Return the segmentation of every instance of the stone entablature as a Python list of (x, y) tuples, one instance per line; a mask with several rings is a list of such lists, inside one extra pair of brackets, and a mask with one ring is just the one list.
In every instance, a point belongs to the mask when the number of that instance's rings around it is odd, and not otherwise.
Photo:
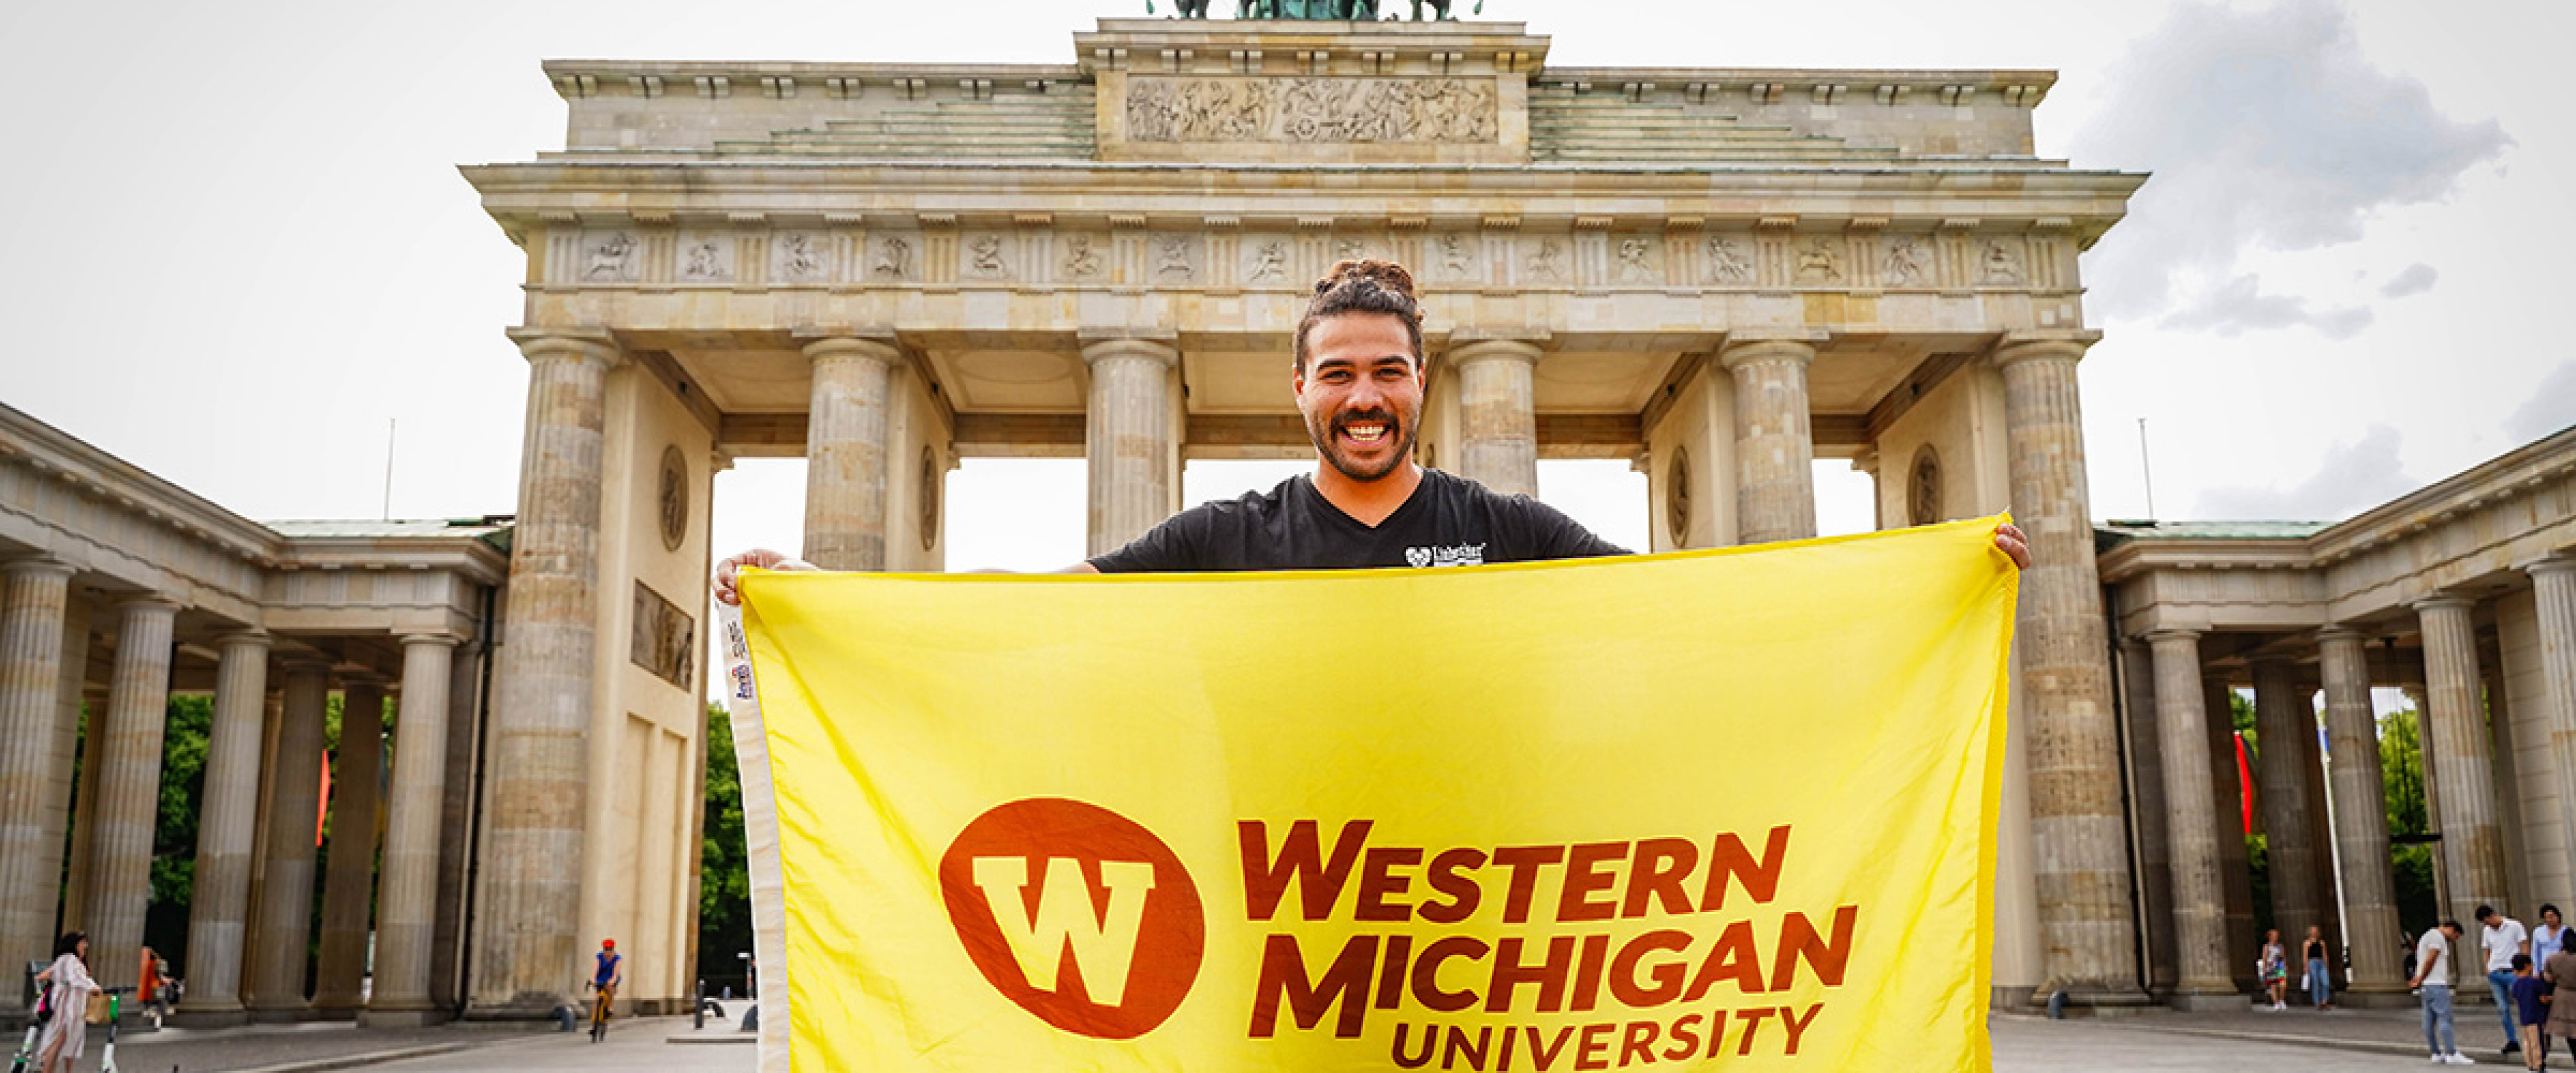
[(282, 523), (276, 528), (249, 521), (5, 405), (0, 405), (0, 558), (39, 556), (64, 562), (117, 591), (154, 594), (236, 626), (300, 633), (436, 633), (466, 639), (484, 615), (478, 587), (500, 584), (506, 575), (506, 551), (493, 543), (507, 522)]
[(1109, 18), (1075, 39), (1076, 64), (728, 63), (609, 60), (552, 60), (545, 71), (571, 110), (565, 156), (931, 158), (968, 160), (1506, 164), (1613, 157), (1643, 161), (1860, 162), (1907, 168), (1915, 157), (1987, 159), (2008, 166), (2063, 166), (2033, 159), (2030, 113), (2055, 82), (2050, 71), (1701, 68), (1546, 68), (1548, 41), (1517, 23), (1190, 24)]
[(2103, 581), (2117, 591), (2122, 633), (2138, 637), (2159, 629), (2291, 631), (2409, 616), (2420, 600), (2520, 583), (2514, 576), (2532, 563), (2576, 548), (2576, 428), (2545, 438), (2330, 527), (2275, 523), (2259, 536), (2222, 523), (2152, 526), (2112, 522), (2103, 531), (2116, 542), (2099, 558)]

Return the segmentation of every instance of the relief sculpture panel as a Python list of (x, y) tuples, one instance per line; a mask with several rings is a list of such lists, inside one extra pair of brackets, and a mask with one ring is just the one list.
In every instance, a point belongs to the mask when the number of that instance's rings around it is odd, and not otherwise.
[(1490, 81), (1452, 78), (1193, 78), (1139, 77), (1131, 80), (1126, 99), (1126, 138), (1138, 142), (1258, 142), (1325, 143), (1382, 142), (1495, 143), (1499, 137), (1497, 90)]

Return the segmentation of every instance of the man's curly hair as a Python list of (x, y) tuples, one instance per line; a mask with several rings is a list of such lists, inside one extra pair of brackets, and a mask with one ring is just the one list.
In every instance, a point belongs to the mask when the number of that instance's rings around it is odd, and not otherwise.
[(1301, 375), (1307, 368), (1309, 331), (1322, 319), (1350, 313), (1377, 313), (1394, 315), (1405, 324), (1417, 369), (1423, 362), (1422, 313), (1414, 293), (1414, 279), (1405, 267), (1390, 261), (1367, 259), (1338, 261), (1314, 287), (1315, 294), (1294, 332), (1294, 369)]

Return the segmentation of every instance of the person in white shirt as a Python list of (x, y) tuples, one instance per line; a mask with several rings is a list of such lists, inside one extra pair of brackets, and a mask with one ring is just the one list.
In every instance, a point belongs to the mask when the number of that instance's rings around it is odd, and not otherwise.
[(2518, 1024), (2511, 991), (2514, 974), (2511, 966), (2515, 955), (2530, 955), (2530, 939), (2524, 925), (2486, 905), (2479, 905), (2475, 911), (2476, 918), (2482, 926), (2481, 943), (2489, 986), (2498, 1006), (2504, 1034), (2503, 1055), (2518, 1054), (2520, 1050)]
[(2433, 1063), (2465, 1066), (2475, 1063), (2457, 1051), (2453, 1013), (2453, 943), (2465, 931), (2457, 920), (2451, 920), (2425, 932), (2416, 949), (2417, 971), (2408, 986), (2420, 995), (2423, 1027)]

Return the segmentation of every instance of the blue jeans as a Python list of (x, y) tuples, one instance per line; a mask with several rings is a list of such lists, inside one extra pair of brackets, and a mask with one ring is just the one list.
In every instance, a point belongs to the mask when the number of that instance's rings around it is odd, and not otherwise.
[(2491, 970), (2487, 976), (2491, 992), (2498, 1006), (2506, 1047), (2519, 1047), (2518, 1023), (2515, 1003), (2512, 993), (2512, 983), (2516, 976), (2509, 970)]
[(2330, 1004), (2332, 996), (2331, 982), (2326, 960), (2321, 958), (2312, 958), (2307, 961), (2307, 988), (2313, 1006), (2322, 1007)]
[(2457, 1052), (2451, 987), (2443, 984), (2427, 983), (2420, 987), (2423, 1030), (2432, 1055), (2437, 1057)]

